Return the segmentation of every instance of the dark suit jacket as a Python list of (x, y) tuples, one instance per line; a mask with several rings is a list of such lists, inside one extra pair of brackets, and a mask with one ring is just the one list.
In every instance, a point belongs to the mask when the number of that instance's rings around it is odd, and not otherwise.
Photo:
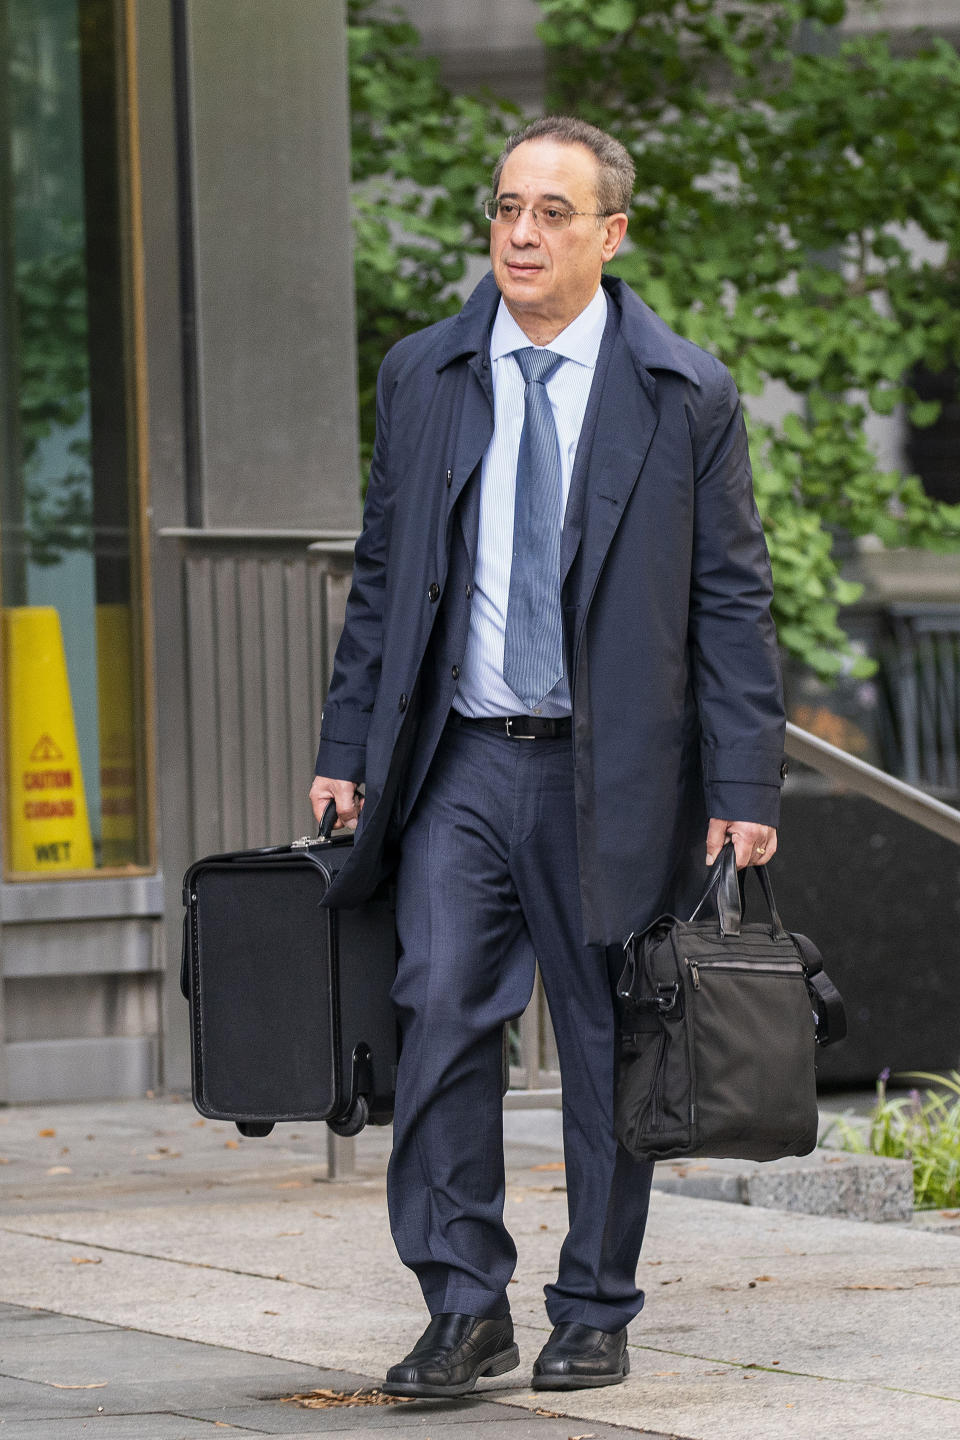
[[(603, 280), (613, 306), (598, 361), (568, 502), (561, 552), (566, 645), (573, 700), (578, 849), (586, 942), (616, 945), (667, 906), (685, 907), (702, 881), (706, 817), (777, 824), (783, 764), (783, 716), (768, 557), (754, 500), (743, 418), (733, 381), (722, 363), (672, 332), (621, 280)], [(500, 293), (487, 275), (458, 316), (404, 339), (387, 354), (378, 379), (377, 438), (346, 620), (324, 713), (316, 773), (366, 783), (366, 802), (352, 858), (330, 891), (330, 904), (359, 904), (388, 871), (456, 690), (456, 669), (465, 644), (478, 515), (480, 464), (494, 427), (488, 339)]]

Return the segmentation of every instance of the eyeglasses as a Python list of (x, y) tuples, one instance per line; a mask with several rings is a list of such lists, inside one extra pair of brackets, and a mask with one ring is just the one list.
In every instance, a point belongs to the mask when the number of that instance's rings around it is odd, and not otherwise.
[(492, 198), (485, 201), (483, 207), (484, 214), (489, 221), (512, 226), (522, 213), (530, 213), (537, 228), (543, 230), (561, 230), (568, 227), (575, 215), (586, 215), (595, 218), (604, 218), (610, 212), (580, 212), (556, 205), (545, 205), (534, 207), (522, 207), (514, 200)]

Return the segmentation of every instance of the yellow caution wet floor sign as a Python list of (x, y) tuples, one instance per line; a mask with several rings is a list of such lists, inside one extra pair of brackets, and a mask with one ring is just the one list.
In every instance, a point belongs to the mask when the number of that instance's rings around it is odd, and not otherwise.
[(4, 651), (6, 663), (6, 724), (9, 869), (28, 872), (85, 869), (93, 867), (94, 858), (59, 615), (54, 607), (16, 607), (3, 610)]

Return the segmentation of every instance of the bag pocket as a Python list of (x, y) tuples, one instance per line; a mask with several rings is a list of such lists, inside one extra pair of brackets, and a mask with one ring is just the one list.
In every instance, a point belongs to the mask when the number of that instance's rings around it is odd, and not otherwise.
[(657, 1029), (622, 1033), (615, 1105), (615, 1133), (620, 1143), (635, 1157), (653, 1159), (688, 1143), (690, 1134), (690, 1089), (683, 1024), (679, 1016), (673, 1022), (660, 1016)]
[[(696, 1153), (714, 1157), (765, 1158), (808, 1153), (816, 1145), (817, 1113), (814, 1058), (815, 1024), (801, 961), (766, 954), (754, 960), (701, 951), (682, 957), (687, 976), (693, 1052), (697, 1066), (692, 1095)], [(709, 1087), (700, 1077), (710, 1076)]]

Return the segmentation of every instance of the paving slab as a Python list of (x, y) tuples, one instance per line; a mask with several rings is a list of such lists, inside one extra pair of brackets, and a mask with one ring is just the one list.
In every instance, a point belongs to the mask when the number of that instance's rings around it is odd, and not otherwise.
[[(473, 1395), (457, 1402), (405, 1402), (383, 1405), (312, 1407), (299, 1402), (323, 1390), (347, 1397), (372, 1388), (369, 1378), (112, 1326), (89, 1324), (81, 1331), (69, 1332), (55, 1327), (71, 1318), (8, 1306), (0, 1313), (0, 1435), (23, 1440), (66, 1440), (93, 1435), (136, 1440), (196, 1440), (225, 1430), (262, 1436), (287, 1437), (343, 1432), (389, 1440), (408, 1436), (423, 1440), (449, 1431), (454, 1440), (570, 1440), (571, 1425), (551, 1412), (540, 1414)], [(624, 1435), (623, 1428), (597, 1424), (590, 1432), (598, 1440), (616, 1440)], [(36, 1344), (35, 1324), (46, 1322), (55, 1344)], [(480, 1388), (495, 1392), (495, 1381)]]

